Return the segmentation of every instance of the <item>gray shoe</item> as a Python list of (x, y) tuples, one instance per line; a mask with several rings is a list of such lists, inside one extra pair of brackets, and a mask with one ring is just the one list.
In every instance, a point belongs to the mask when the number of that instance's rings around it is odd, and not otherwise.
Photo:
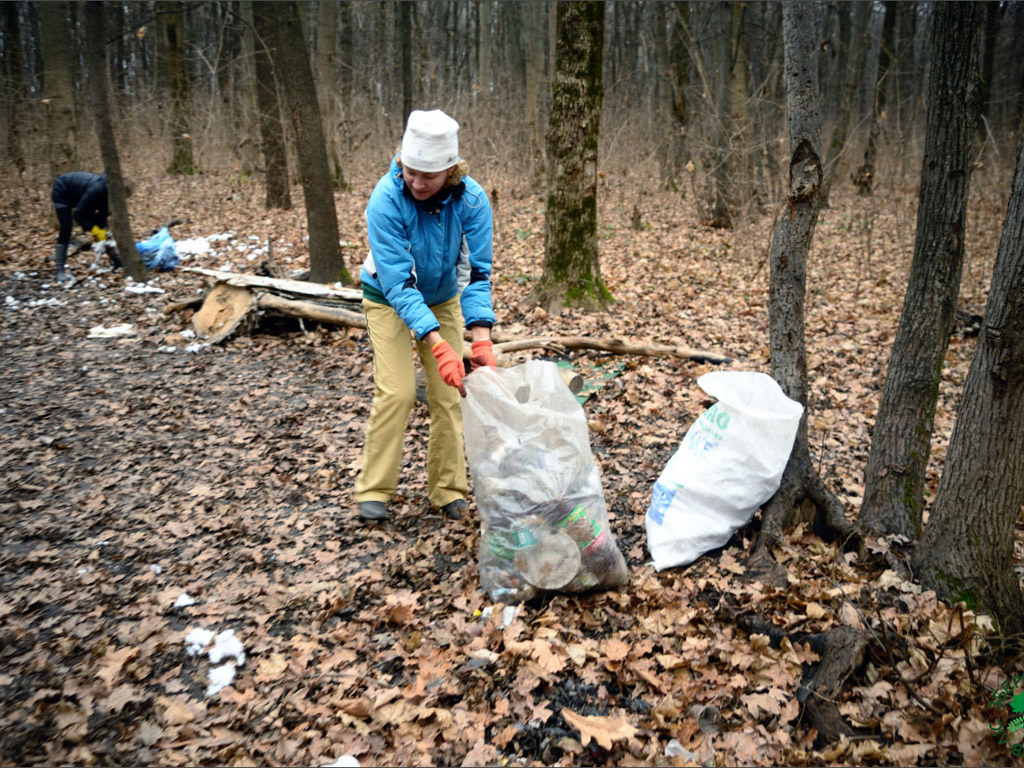
[(441, 507), (442, 514), (449, 519), (454, 520), (458, 520), (462, 518), (462, 514), (467, 508), (467, 502), (461, 499), (457, 499)]
[(377, 501), (358, 502), (358, 511), (360, 516), (364, 521), (379, 522), (387, 520), (389, 516), (389, 512), (387, 507), (383, 502)]
[(75, 278), (70, 273), (63, 269), (55, 270), (55, 281), (60, 284), (65, 285), (69, 285), (75, 283)]

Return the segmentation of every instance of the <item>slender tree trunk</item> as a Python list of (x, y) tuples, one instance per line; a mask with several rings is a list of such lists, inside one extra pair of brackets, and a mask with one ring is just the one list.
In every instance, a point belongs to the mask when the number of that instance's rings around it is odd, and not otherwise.
[(19, 12), (19, 4), (15, 2), (2, 2), (0, 6), (0, 11), (3, 15), (4, 48), (5, 54), (3, 65), (4, 83), (7, 92), (4, 96), (6, 116), (5, 158), (20, 174), (25, 171), (25, 161), (21, 139), (21, 123), (26, 95), (23, 50), (22, 52)]
[(416, 98), (413, 78), (412, 55), (412, 15), (413, 5), (409, 2), (400, 2), (399, 7), (399, 23), (402, 87), (402, 112), (400, 120), (399, 134), (404, 130), (406, 121), (414, 107)]
[(892, 49), (897, 9), (895, 0), (887, 0), (884, 6), (885, 10), (878, 61), (874, 101), (870, 128), (862, 165), (855, 172), (853, 181), (859, 192), (870, 196), (873, 192), (873, 187), (876, 173), (877, 147), (882, 122), (886, 107), (886, 94), (890, 77), (890, 57), (889, 53)]
[(525, 72), (526, 78), (526, 109), (525, 113), (528, 129), (528, 161), (530, 165), (531, 186), (540, 187), (544, 184), (544, 163), (543, 132), (541, 124), (541, 83), (543, 75), (544, 46), (543, 41), (543, 4), (539, 2), (526, 3), (524, 10)]
[(241, 0), (239, 7), (240, 22), (238, 26), (241, 33), (240, 47), (239, 80), (235, 85), (236, 99), (238, 106), (236, 110), (238, 129), (240, 133), (239, 144), (243, 173), (250, 174), (257, 168), (260, 152), (260, 144), (253, 136), (258, 130), (260, 113), (257, 96), (257, 83), (255, 67), (256, 48), (253, 11), (253, 0)]
[(969, 607), (992, 611), (1005, 635), (1024, 634), (1024, 599), (1014, 566), (1014, 531), (1024, 503), (1024, 137), (1017, 148), (1016, 172), (1004, 222), (982, 329), (968, 376), (937, 493), (924, 534), (912, 561), (922, 583), (950, 601), (967, 599)]
[(70, 11), (68, 2), (62, 1), (41, 3), (36, 7), (39, 14), (44, 62), (44, 87), (50, 167), (52, 176), (74, 169), (77, 164), (76, 113), (68, 20)]
[(801, 0), (786, 0), (783, 5), (784, 73), (791, 153), (788, 200), (776, 221), (770, 251), (769, 329), (772, 374), (786, 395), (805, 406), (795, 441), (779, 490), (764, 507), (762, 530), (750, 556), (749, 571), (751, 576), (780, 586), (786, 583), (785, 573), (774, 560), (770, 550), (807, 500), (812, 503), (816, 515), (834, 532), (844, 536), (851, 530), (840, 502), (824, 485), (811, 463), (807, 431), (807, 376), (804, 314), (807, 258), (821, 203), (822, 166), (821, 157), (821, 108), (813, 40), (813, 6)]
[(337, 10), (337, 6), (335, 2), (321, 1), (317, 40), (317, 71), (318, 101), (320, 106), (333, 188), (338, 190), (346, 188), (346, 184), (341, 160), (337, 129), (338, 121), (337, 79), (335, 75)]
[(172, 160), (167, 170), (169, 174), (190, 174), (195, 171), (189, 122), (190, 100), (190, 88), (184, 53), (184, 3), (180, 0), (161, 0), (157, 5), (157, 13), (163, 17), (165, 60), (171, 99)]
[(924, 487), (943, 361), (953, 324), (963, 262), (966, 207), (969, 188), (977, 99), (977, 38), (980, 10), (974, 3), (943, 2), (937, 5), (932, 38), (926, 138), (914, 252), (908, 287), (888, 366), (887, 376), (877, 414), (865, 474), (865, 492), (858, 523), (870, 530), (916, 538), (921, 534)]
[(296, 1), (270, 2), (261, 11), (271, 23), (270, 50), (275, 72), (280, 78), (295, 135), (297, 159), (304, 193), (309, 239), (310, 281), (322, 283), (339, 282), (346, 284), (353, 282), (344, 262), (339, 242), (337, 215), (315, 85), (299, 18), (299, 10)]
[(492, 13), (492, 0), (482, 0), (479, 5), (478, 52), (479, 87), (477, 92), (480, 97), (481, 106), (489, 106), (492, 89), (492, 66), (493, 54)]
[(271, 40), (273, 20), (267, 14), (269, 4), (265, 2), (253, 2), (253, 16), (256, 35), (254, 57), (261, 146), (265, 161), (266, 209), (288, 209), (292, 207), (286, 149), (277, 82), (269, 50)]
[(710, 68), (710, 77), (714, 103), (713, 162), (714, 196), (711, 213), (711, 225), (715, 227), (728, 228), (734, 224), (735, 204), (735, 159), (732, 145), (733, 125), (731, 105), (732, 57), (731, 45), (732, 37), (732, 15), (731, 4), (722, 0), (716, 0), (712, 12), (712, 64)]
[(579, 305), (588, 308), (600, 308), (610, 301), (610, 295), (601, 278), (597, 234), (598, 145), (602, 92), (603, 31), (605, 6), (602, 2), (568, 1), (557, 3), (557, 45), (548, 133), (548, 185), (543, 276), (532, 300), (552, 311), (559, 311), (562, 306)]
[(89, 101), (91, 107), (106, 176), (111, 225), (126, 275), (139, 282), (147, 281), (147, 271), (136, 249), (127, 208), (127, 200), (116, 140), (112, 124), (106, 49), (102, 42), (108, 39), (105, 14), (106, 3), (101, 0), (90, 0), (86, 5), (86, 38), (98, 43), (86, 47), (86, 55), (91, 97)]

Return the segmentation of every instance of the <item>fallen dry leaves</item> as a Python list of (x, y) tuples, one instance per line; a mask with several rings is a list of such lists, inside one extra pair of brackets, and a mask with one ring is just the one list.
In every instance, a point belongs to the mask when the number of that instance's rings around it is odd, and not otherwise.
[[(205, 292), (204, 279), (178, 272), (154, 278), (165, 294), (126, 294), (121, 277), (90, 273), (82, 256), (71, 264), (81, 281), (66, 292), (36, 273), (49, 249), (47, 180), (39, 177), (28, 189), (0, 188), (0, 219), (13, 236), (0, 259), (4, 374), (0, 390), (0, 536), (0, 764), (324, 765), (348, 753), (366, 765), (967, 764), (1007, 763), (1010, 752), (987, 732), (987, 694), (1015, 669), (1013, 657), (993, 655), (991, 624), (961, 608), (951, 608), (888, 568), (881, 555), (907, 551), (899, 542), (875, 541), (860, 559), (798, 526), (775, 554), (792, 576), (784, 592), (744, 580), (753, 529), (742, 531), (726, 548), (686, 568), (655, 573), (647, 560), (642, 525), (651, 485), (708, 399), (693, 383), (713, 366), (669, 359), (573, 354), (576, 370), (605, 384), (586, 403), (614, 532), (631, 566), (632, 583), (621, 591), (571, 597), (555, 595), (526, 606), (490, 605), (478, 588), (476, 515), (453, 523), (425, 510), (426, 410), (418, 406), (410, 421), (401, 485), (387, 526), (366, 527), (352, 517), (351, 493), (371, 398), (371, 357), (364, 333), (266, 317), (257, 332), (196, 353), (161, 351), (188, 326), (188, 313), (162, 313), (164, 303)], [(495, 300), (502, 335), (601, 335), (709, 348), (735, 356), (734, 370), (767, 370), (767, 217), (730, 232), (698, 228), (687, 205), (625, 179), (602, 190), (602, 273), (618, 302), (609, 313), (547, 315), (525, 301), (541, 270), (543, 199), (522, 189), (503, 195), (496, 240)], [(893, 188), (890, 203), (836, 196), (819, 224), (809, 266), (807, 312), (811, 447), (820, 472), (854, 515), (863, 490), (862, 469), (909, 260), (914, 200)], [(186, 264), (252, 270), (269, 235), (279, 262), (293, 268), (305, 264), (302, 211), (263, 213), (260, 185), (214, 174), (179, 179), (144, 176), (133, 214), (140, 227), (178, 215), (190, 219), (173, 232), (178, 239), (234, 232)], [(822, 745), (801, 718), (801, 680), (820, 660), (812, 639), (840, 625), (862, 627), (878, 639), (836, 703), (858, 737)], [(184, 637), (196, 627), (234, 631), (246, 650), (231, 685), (209, 697), (205, 692), (216, 665), (203, 654), (187, 655)], [(934, 488), (974, 341), (957, 334), (944, 372), (930, 480)], [(354, 191), (337, 195), (343, 240), (364, 243), (358, 223), (373, 178), (353, 178)], [(984, 259), (968, 264), (963, 305), (975, 313), (984, 305)], [(970, 233), (972, 253), (993, 252), (997, 223), (977, 217)], [(722, 609), (724, 601), (768, 624), (782, 639), (741, 629)], [(132, 323), (133, 336), (90, 340), (89, 328)], [(646, 226), (634, 231), (627, 216), (637, 198)], [(347, 252), (352, 268), (362, 259), (361, 247)]]

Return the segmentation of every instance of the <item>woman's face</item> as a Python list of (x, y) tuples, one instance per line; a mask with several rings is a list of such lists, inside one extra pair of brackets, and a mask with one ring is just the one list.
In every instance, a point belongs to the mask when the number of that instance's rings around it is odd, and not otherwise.
[(403, 167), (402, 173), (404, 181), (415, 199), (422, 201), (428, 199), (441, 190), (448, 178), (451, 168), (439, 172), (429, 173), (406, 167)]

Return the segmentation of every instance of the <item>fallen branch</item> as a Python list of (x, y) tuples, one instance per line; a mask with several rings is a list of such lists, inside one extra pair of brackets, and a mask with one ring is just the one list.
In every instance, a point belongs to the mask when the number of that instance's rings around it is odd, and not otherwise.
[(508, 341), (496, 340), (495, 347), (506, 353), (541, 347), (560, 347), (565, 349), (606, 351), (618, 354), (661, 357), (671, 357), (719, 364), (731, 362), (733, 358), (713, 352), (686, 347), (661, 344), (634, 344), (613, 338), (559, 337), (539, 337)]
[(259, 293), (257, 300), (259, 308), (276, 312), (283, 315), (326, 323), (366, 329), (366, 321), (364, 315), (340, 307), (328, 306), (309, 301), (287, 299), (272, 293)]

